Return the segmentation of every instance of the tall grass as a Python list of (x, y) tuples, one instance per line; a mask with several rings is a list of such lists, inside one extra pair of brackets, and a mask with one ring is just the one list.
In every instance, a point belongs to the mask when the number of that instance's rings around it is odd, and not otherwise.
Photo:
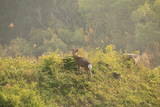
[[(125, 59), (123, 55), (113, 49), (112, 46), (109, 46), (104, 50), (97, 49), (93, 51), (87, 52), (82, 49), (80, 52), (83, 56), (87, 57), (93, 65), (93, 77), (89, 79), (87, 72), (81, 68), (79, 71), (73, 58), (68, 54), (62, 56), (56, 52), (45, 55), (38, 58), (39, 59), (28, 57), (4, 58), (0, 58), (0, 107), (64, 107), (152, 107), (160, 107), (160, 68), (150, 69), (142, 65), (140, 66), (135, 65), (132, 60)], [(113, 74), (114, 73), (119, 74), (117, 79)]]

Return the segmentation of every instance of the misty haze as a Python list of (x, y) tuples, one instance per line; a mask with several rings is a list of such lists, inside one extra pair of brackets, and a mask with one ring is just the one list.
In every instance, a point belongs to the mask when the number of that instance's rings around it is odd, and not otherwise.
[(160, 105), (160, 32), (160, 0), (0, 0), (0, 107), (159, 107)]

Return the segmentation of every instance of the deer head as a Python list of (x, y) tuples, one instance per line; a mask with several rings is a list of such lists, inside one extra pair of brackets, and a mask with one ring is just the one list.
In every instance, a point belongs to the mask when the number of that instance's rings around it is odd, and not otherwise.
[(72, 54), (73, 56), (77, 56), (78, 49), (72, 49)]

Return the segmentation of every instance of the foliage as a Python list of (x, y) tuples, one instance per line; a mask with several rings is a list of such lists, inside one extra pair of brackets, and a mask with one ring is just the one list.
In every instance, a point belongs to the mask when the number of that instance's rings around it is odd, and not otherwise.
[(44, 106), (44, 102), (41, 98), (36, 91), (30, 89), (20, 88), (16, 86), (17, 87), (13, 86), (6, 86), (6, 87), (1, 89), (0, 96), (0, 106), (3, 107), (23, 107), (21, 106), (26, 107), (44, 107), (45, 105)]
[(160, 37), (159, 39), (160, 31), (160, 12), (160, 4), (159, 0), (122, 0), (118, 1), (114, 0), (53, 0), (42, 1), (44, 0), (35, 0), (37, 1), (29, 0), (13, 1), (5, 0), (0, 5), (0, 13), (2, 14), (0, 20), (0, 45), (2, 45), (1, 52), (2, 50), (1, 56), (40, 56), (47, 52), (52, 52), (58, 49), (64, 52), (66, 52), (72, 48), (83, 48), (90, 49), (99, 48), (99, 47), (104, 49), (106, 45), (113, 44), (117, 47), (116, 50), (129, 51), (140, 50), (142, 53), (145, 52), (151, 56), (153, 66), (157, 66), (160, 62), (158, 59), (160, 58), (159, 54), (160, 50), (159, 46), (160, 44)]
[[(128, 106), (132, 107), (137, 106), (147, 107), (152, 106), (157, 107), (160, 105), (159, 101), (160, 95), (159, 91), (160, 89), (159, 85), (160, 81), (160, 71), (159, 67), (154, 69), (150, 69), (142, 65), (138, 66), (134, 64), (132, 60), (126, 59), (124, 55), (116, 51), (115, 50), (112, 45), (108, 45), (104, 50), (98, 49), (87, 52), (83, 50), (80, 51), (82, 56), (88, 56), (87, 59), (89, 59), (93, 65), (93, 77), (89, 78), (88, 74), (85, 70), (81, 69), (76, 69), (76, 64), (71, 56), (66, 54), (62, 56), (56, 52), (47, 54), (40, 57), (38, 59), (29, 57), (18, 57), (14, 58), (8, 57), (4, 58), (0, 58), (0, 103), (2, 107), (45, 107), (74, 106), (78, 107), (105, 106), (113, 107), (118, 106)], [(116, 73), (120, 75), (120, 77), (116, 78), (111, 74)]]
[(6, 56), (12, 56), (12, 55), (15, 56), (22, 56), (23, 55), (28, 56), (32, 55), (32, 48), (25, 39), (21, 38), (17, 38), (11, 41), (9, 46), (6, 48), (7, 50), (8, 55), (6, 53)]
[[(11, 0), (3, 0), (0, 4), (0, 78), (0, 107), (82, 107), (152, 107), (160, 107), (160, 67), (152, 68), (148, 68), (146, 65), (154, 67), (160, 65), (160, 35), (160, 0)], [(89, 78), (88, 73), (83, 69), (78, 67), (76, 62), (73, 57), (67, 54), (72, 48), (79, 48), (79, 55), (88, 59), (93, 65), (93, 77)], [(140, 60), (138, 64), (134, 64), (134, 60), (124, 56), (122, 51), (131, 52), (136, 50), (140, 50)]]
[(71, 56), (66, 56), (63, 60), (64, 66), (63, 64), (64, 68), (64, 69), (69, 70), (77, 70), (78, 69), (75, 61), (73, 57)]

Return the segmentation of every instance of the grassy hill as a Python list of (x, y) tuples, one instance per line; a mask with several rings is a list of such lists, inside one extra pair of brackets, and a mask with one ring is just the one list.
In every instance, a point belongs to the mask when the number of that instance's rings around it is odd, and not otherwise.
[[(160, 68), (149, 69), (141, 65), (138, 66), (134, 64), (132, 60), (127, 60), (122, 54), (115, 51), (111, 47), (107, 47), (105, 51), (102, 51), (98, 49), (88, 52), (80, 50), (80, 54), (88, 59), (92, 62), (93, 66), (93, 77), (89, 78), (87, 73), (82, 69), (78, 70), (74, 61), (70, 54), (59, 54), (56, 52), (45, 55), (38, 58), (26, 57), (18, 57), (14, 58), (8, 57), (4, 58), (0, 58), (0, 107), (160, 107)], [(113, 74), (119, 74), (117, 77)]]

